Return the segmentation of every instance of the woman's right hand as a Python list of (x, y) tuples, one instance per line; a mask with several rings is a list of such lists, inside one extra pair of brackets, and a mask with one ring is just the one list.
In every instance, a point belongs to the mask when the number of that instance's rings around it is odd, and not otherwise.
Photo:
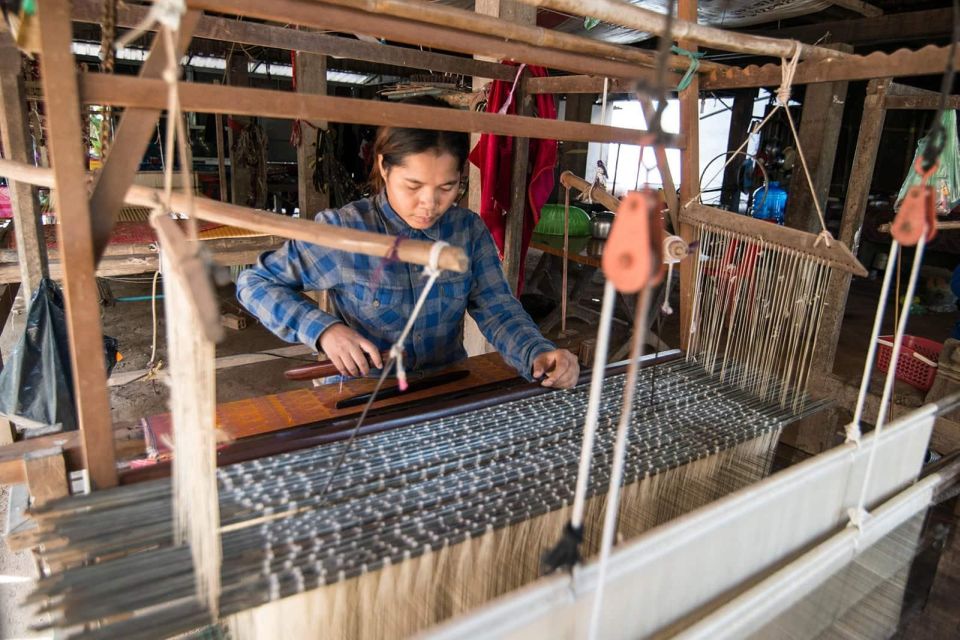
[(336, 323), (325, 330), (321, 335), (318, 341), (318, 347), (336, 367), (341, 375), (356, 377), (368, 375), (370, 369), (367, 356), (376, 368), (382, 368), (383, 364), (379, 351), (374, 344), (346, 325), (341, 323)]

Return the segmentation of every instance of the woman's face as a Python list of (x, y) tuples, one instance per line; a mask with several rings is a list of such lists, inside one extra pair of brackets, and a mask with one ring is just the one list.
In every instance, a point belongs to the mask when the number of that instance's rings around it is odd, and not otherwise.
[(422, 153), (408, 155), (403, 162), (388, 169), (384, 167), (382, 154), (377, 156), (377, 163), (385, 184), (389, 203), (401, 218), (412, 228), (422, 230), (431, 228), (437, 221), (455, 202), (459, 193), (460, 177), (460, 166), (455, 157), (448, 153), (427, 151)]

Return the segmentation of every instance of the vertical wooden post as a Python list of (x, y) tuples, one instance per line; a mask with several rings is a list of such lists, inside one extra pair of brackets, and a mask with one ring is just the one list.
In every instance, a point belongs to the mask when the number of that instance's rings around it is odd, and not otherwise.
[[(800, 140), (815, 189), (812, 196), (798, 158), (790, 183), (786, 217), (787, 226), (819, 234), (821, 226), (815, 210), (813, 197), (825, 209), (831, 183), (848, 85), (847, 81), (807, 84), (802, 109), (802, 118), (799, 131)], [(848, 45), (838, 45), (831, 47), (847, 51), (853, 51)]]
[[(758, 90), (751, 88), (736, 91), (733, 103), (727, 147), (728, 152), (735, 151), (741, 146), (748, 135), (748, 128), (752, 119), (753, 109)], [(721, 195), (721, 207), (738, 213), (741, 195), (738, 185), (739, 171), (746, 157), (738, 154), (725, 169), (723, 179)], [(726, 159), (720, 159), (716, 162), (726, 162)]]
[(222, 113), (214, 116), (216, 132), (216, 143), (218, 167), (219, 188), (220, 200), (226, 203), (229, 199), (229, 187), (227, 179), (225, 160), (226, 156), (223, 130), (224, 124)]
[[(886, 113), (885, 100), (891, 82), (890, 78), (870, 80), (867, 88), (856, 150), (847, 190), (840, 232), (838, 240), (849, 246), (855, 255), (858, 248), (859, 233), (863, 223)], [(818, 339), (813, 358), (814, 374), (832, 372), (851, 279), (851, 274), (835, 271), (831, 275), (826, 295), (824, 312)]]
[[(515, 137), (513, 141), (512, 156), (511, 193), (511, 206), (506, 218), (506, 226), (504, 238), (504, 270), (507, 280), (516, 295), (520, 285), (519, 279), (523, 230), (528, 199), (527, 190), (529, 175), (529, 157), (530, 139), (523, 137)], [(519, 80), (514, 96), (517, 103), (517, 115), (528, 116), (532, 114), (532, 97), (526, 90), (526, 71)]]
[(117, 485), (114, 445), (103, 352), (103, 340), (96, 283), (93, 244), (85, 171), (85, 154), (82, 145), (80, 110), (75, 62), (71, 50), (72, 35), (71, 4), (68, 0), (44, 0), (38, 4), (43, 92), (46, 102), (49, 144), (55, 179), (58, 225), (58, 242), (63, 270), (63, 283), (76, 405), (81, 436), (84, 463), (92, 487), (103, 488)]
[[(680, 131), (686, 138), (686, 145), (682, 152), (681, 170), (680, 199), (681, 206), (695, 196), (699, 190), (699, 77), (694, 75), (690, 84), (684, 91), (680, 92)], [(694, 301), (694, 292), (695, 260), (687, 259), (680, 262), (680, 302), (681, 348), (687, 349)], [(696, 22), (698, 0), (679, 0), (678, 15), (680, 19)], [(689, 224), (680, 224), (680, 234), (686, 242), (691, 243), (696, 239), (696, 230)], [(697, 50), (695, 43), (681, 40), (679, 46), (692, 52)]]
[[(313, 219), (316, 213), (330, 207), (329, 193), (318, 192), (313, 186), (313, 163), (317, 154), (316, 146), (319, 140), (319, 131), (314, 126), (326, 129), (327, 122), (317, 121), (315, 122), (301, 122), (301, 143), (297, 149), (298, 171), (298, 199), (301, 216), (308, 219)], [(299, 93), (318, 94), (327, 94), (326, 72), (327, 62), (326, 56), (300, 52), (296, 52), (296, 88)]]
[[(231, 166), (230, 178), (231, 190), (231, 203), (247, 207), (249, 197), (251, 193), (250, 186), (250, 168), (239, 163), (234, 152), (234, 146), (236, 134), (231, 126), (228, 130), (228, 142), (230, 150)], [(231, 86), (247, 86), (249, 82), (248, 59), (244, 53), (235, 53), (227, 59), (228, 73), (228, 81)], [(234, 115), (232, 119), (239, 124), (244, 124), (248, 123), (248, 118)]]
[[(32, 140), (28, 129), (24, 85), (21, 69), (21, 55), (8, 32), (0, 32), (0, 69), (5, 70), (0, 76), (0, 98), (2, 105), (0, 116), (0, 134), (5, 158), (34, 165)], [(25, 183), (8, 181), (14, 222), (14, 228), (24, 299), (29, 302), (41, 279), (48, 274), (47, 252), (42, 230), (40, 210), (35, 188)]]

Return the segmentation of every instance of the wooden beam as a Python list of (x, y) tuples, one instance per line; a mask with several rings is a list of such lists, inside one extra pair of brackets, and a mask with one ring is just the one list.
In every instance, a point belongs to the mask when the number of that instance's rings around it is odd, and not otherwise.
[[(230, 202), (236, 205), (243, 206), (251, 206), (251, 170), (249, 166), (239, 161), (235, 152), (238, 134), (233, 126), (228, 126), (228, 144), (230, 151)], [(245, 87), (249, 84), (248, 57), (244, 51), (235, 51), (226, 61), (227, 68), (226, 83), (237, 88)], [(243, 126), (249, 123), (249, 119), (241, 116), (258, 116), (258, 113), (238, 113), (232, 108), (229, 113), (234, 125)], [(180, 93), (181, 101), (184, 111), (198, 111), (184, 106), (182, 93)], [(229, 91), (234, 89), (223, 87)]]
[[(603, 93), (604, 78), (584, 75), (568, 75), (564, 76), (532, 77), (528, 79), (528, 93), (533, 94), (582, 94), (587, 93), (592, 94)], [(636, 82), (611, 77), (608, 81), (608, 94), (623, 93), (634, 94)]]
[(223, 114), (214, 114), (215, 138), (217, 154), (218, 173), (219, 195), (221, 201), (226, 202), (229, 198), (229, 188), (225, 163), (226, 155), (224, 139), (224, 125)]
[[(849, 56), (841, 61), (840, 57), (799, 63), (795, 72), (793, 85), (846, 80), (861, 80), (886, 77), (901, 77), (943, 74), (949, 54), (949, 46), (939, 47), (930, 45), (916, 51), (901, 49), (893, 53), (874, 52), (866, 56)], [(728, 89), (733, 88), (779, 86), (782, 75), (780, 65), (768, 64), (761, 67), (751, 65), (747, 67), (709, 73), (701, 78), (701, 86), (706, 90)], [(955, 61), (960, 67), (960, 49), (955, 55)]]
[(59, 446), (32, 452), (24, 456), (23, 462), (26, 481), (34, 506), (39, 507), (52, 500), (69, 496), (69, 484), (63, 450)]
[[(0, 68), (5, 70), (0, 76), (0, 136), (5, 159), (34, 164), (32, 139), (28, 128), (24, 86), (21, 70), (21, 55), (9, 32), (3, 31), (0, 35)], [(47, 273), (46, 247), (43, 242), (41, 213), (36, 191), (31, 185), (18, 182), (9, 182), (9, 193), (13, 214), (17, 250), (25, 299), (29, 301), (41, 280)]]
[[(314, 187), (313, 175), (315, 158), (324, 153), (321, 148), (318, 152), (319, 130), (327, 129), (327, 122), (320, 120), (302, 120), (300, 124), (300, 143), (297, 149), (298, 177), (298, 199), (301, 216), (307, 219), (313, 219), (315, 214), (331, 206), (330, 196), (332, 185), (327, 185), (327, 192), (320, 192)], [(310, 94), (327, 95), (326, 70), (328, 66), (326, 56), (300, 52), (296, 52), (296, 90), (302, 94)], [(338, 207), (347, 203), (337, 203)]]
[(387, 38), (392, 41), (462, 53), (484, 55), (499, 60), (512, 60), (575, 73), (634, 79), (643, 77), (653, 79), (653, 71), (629, 60), (600, 58), (582, 53), (550, 49), (538, 44), (512, 41), (500, 36), (485, 35), (456, 28), (397, 18), (393, 16), (326, 4), (310, 0), (273, 0), (267, 3), (256, 0), (190, 0), (189, 6), (204, 10), (267, 20), (280, 20), (316, 29), (354, 33)]
[[(857, 147), (847, 188), (841, 227), (838, 240), (850, 248), (855, 256), (857, 252), (857, 240), (863, 223), (886, 113), (884, 105), (887, 91), (891, 83), (889, 79), (871, 81), (868, 86), (862, 114)], [(830, 277), (820, 329), (812, 361), (815, 368), (814, 374), (828, 374), (832, 372), (851, 279), (850, 274), (835, 269)]]
[[(132, 108), (126, 110), (121, 117), (114, 140), (102, 169), (97, 175), (90, 203), (94, 258), (95, 262), (101, 259), (110, 237), (127, 188), (131, 184), (150, 141), (156, 133), (156, 127), (162, 108), (150, 109)], [(159, 79), (166, 64), (166, 54), (162, 39), (158, 37), (153, 42), (149, 56), (140, 69), (140, 77), (145, 78)], [(200, 11), (190, 11), (182, 18), (177, 49), (178, 56), (184, 54), (190, 41), (192, 32), (200, 16)]]
[[(886, 110), (897, 109), (908, 109), (939, 110), (942, 99), (940, 92), (923, 89), (901, 84), (892, 83), (889, 88), (885, 102)], [(946, 109), (960, 109), (960, 96), (956, 95), (947, 96)]]
[[(662, 144), (654, 144), (654, 152), (658, 170), (660, 174), (665, 198), (668, 209), (669, 226), (672, 233), (679, 233), (680, 226), (679, 219), (680, 202), (678, 198), (676, 185), (671, 172), (665, 149)], [(646, 122), (651, 122), (655, 116), (655, 108), (651, 99), (642, 95), (640, 99)]]
[(82, 147), (80, 107), (73, 55), (71, 51), (72, 29), (69, 0), (45, 0), (38, 4), (39, 31), (43, 54), (40, 59), (48, 129), (48, 142), (54, 169), (59, 205), (58, 243), (64, 263), (69, 265), (64, 280), (65, 304), (77, 414), (83, 446), (83, 456), (90, 484), (98, 489), (115, 486), (117, 482), (113, 436), (103, 353), (103, 339), (94, 270), (95, 262), (85, 170), (86, 155)]
[(837, 20), (770, 30), (750, 31), (755, 34), (794, 39), (805, 42), (816, 42), (825, 38), (830, 42), (840, 42), (852, 45), (873, 45), (887, 43), (899, 43), (918, 40), (929, 41), (940, 38), (949, 38), (952, 33), (952, 9), (946, 8), (889, 14), (876, 17), (848, 20)]
[[(821, 229), (813, 198), (825, 210), (830, 188), (848, 85), (846, 81), (808, 85), (804, 96), (799, 134), (800, 141), (816, 193), (811, 194), (808, 182), (798, 158), (795, 164), (789, 188), (790, 197), (787, 204), (786, 224), (791, 227), (818, 234)], [(845, 45), (837, 45), (849, 49), (853, 49)]]
[[(749, 127), (752, 120), (755, 102), (758, 91), (754, 89), (746, 89), (735, 92), (728, 135), (727, 151), (732, 152), (737, 150), (749, 134)], [(739, 180), (739, 172), (746, 157), (738, 154), (724, 170), (721, 192), (721, 207), (725, 209), (739, 213), (741, 194), (738, 184)]]
[(781, 39), (734, 32), (714, 27), (698, 24), (698, 16), (694, 14), (672, 21), (670, 34), (666, 34), (666, 16), (635, 4), (625, 3), (620, 0), (521, 0), (527, 3), (578, 16), (596, 18), (616, 25), (632, 28), (658, 36), (663, 35), (689, 43), (692, 47), (701, 46), (713, 49), (763, 56), (790, 58), (795, 54), (799, 44), (801, 59), (833, 59), (839, 57), (820, 47)]
[[(336, 57), (404, 67), (473, 76), (477, 75), (505, 80), (513, 80), (509, 70), (496, 63), (476, 61), (468, 58), (391, 45), (366, 42), (350, 38), (254, 22), (241, 21), (211, 16), (202, 16), (192, 36), (198, 38)], [(102, 5), (95, 0), (76, 0), (74, 7), (74, 21), (98, 24), (102, 21)], [(122, 3), (117, 12), (117, 25), (126, 28), (134, 27), (146, 14), (149, 7)]]
[[(184, 111), (207, 113), (228, 112), (242, 115), (293, 119), (326, 120), (350, 123), (377, 125), (390, 124), (403, 127), (431, 128), (442, 122), (445, 130), (469, 132), (484, 132), (513, 136), (519, 135), (546, 139), (595, 141), (645, 145), (653, 143), (653, 135), (644, 131), (580, 123), (549, 121), (537, 118), (484, 113), (348, 98), (282, 93), (270, 90), (221, 86), (182, 82), (179, 86), (179, 95)], [(166, 97), (164, 81), (99, 74), (81, 74), (80, 81), (83, 103), (158, 108), (165, 104)], [(680, 136), (666, 135), (663, 143), (670, 148), (680, 148), (683, 141)]]
[(834, 5), (860, 14), (869, 17), (875, 17), (883, 15), (883, 10), (868, 3), (862, 0), (826, 0)]
[[(681, 164), (680, 197), (681, 206), (696, 196), (700, 189), (699, 178), (700, 167), (699, 154), (699, 102), (700, 80), (699, 75), (694, 75), (688, 87), (680, 93), (680, 130), (687, 136), (687, 144), (682, 154)], [(693, 260), (688, 259), (680, 262), (680, 334), (681, 348), (686, 349), (688, 345), (694, 298), (694, 283), (695, 273)], [(678, 0), (678, 19), (696, 23), (698, 14), (698, 0)], [(696, 231), (691, 224), (679, 224), (679, 234), (689, 245), (696, 240)], [(696, 42), (681, 40), (678, 46), (692, 52), (697, 51)]]
[[(522, 252), (523, 231), (528, 203), (529, 157), (530, 141), (529, 137), (514, 137), (511, 155), (511, 205), (506, 217), (504, 235), (504, 255), (503, 268), (507, 281), (516, 296), (521, 285), (519, 277)], [(533, 98), (525, 89), (527, 71), (525, 71), (515, 89), (514, 98), (518, 103), (517, 115), (528, 117), (533, 113)]]

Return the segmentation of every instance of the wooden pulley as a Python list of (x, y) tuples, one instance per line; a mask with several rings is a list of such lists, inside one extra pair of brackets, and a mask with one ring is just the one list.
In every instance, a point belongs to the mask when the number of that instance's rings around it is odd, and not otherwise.
[(926, 241), (930, 242), (937, 234), (936, 206), (934, 189), (928, 183), (930, 177), (937, 169), (938, 163), (934, 164), (927, 172), (922, 170), (922, 155), (917, 160), (915, 169), (921, 176), (921, 184), (910, 187), (898, 210), (890, 229), (891, 234), (898, 243), (905, 246), (915, 246), (919, 241), (926, 225)]
[(603, 250), (602, 267), (607, 278), (621, 293), (635, 293), (647, 287), (656, 285), (663, 279), (664, 267), (662, 259), (663, 237), (662, 223), (655, 196), (650, 190), (639, 192), (630, 192), (622, 201)]

